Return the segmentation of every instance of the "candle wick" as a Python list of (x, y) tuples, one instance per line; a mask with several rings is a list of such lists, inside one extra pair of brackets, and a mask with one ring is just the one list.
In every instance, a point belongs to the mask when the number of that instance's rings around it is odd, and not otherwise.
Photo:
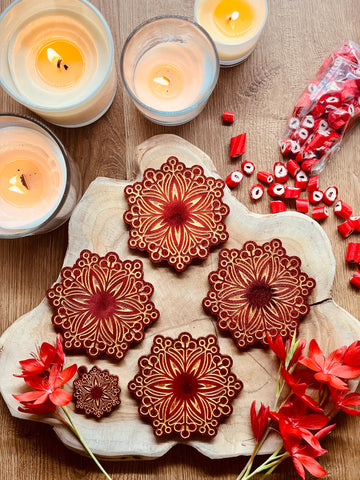
[(29, 190), (29, 187), (26, 181), (24, 174), (21, 174), (20, 177), (21, 182), (24, 187), (28, 190)]
[(67, 64), (63, 64), (63, 59), (61, 58), (60, 57), (57, 61), (57, 68), (59, 68), (59, 69), (63, 66), (64, 69), (67, 70), (68, 70), (69, 66)]

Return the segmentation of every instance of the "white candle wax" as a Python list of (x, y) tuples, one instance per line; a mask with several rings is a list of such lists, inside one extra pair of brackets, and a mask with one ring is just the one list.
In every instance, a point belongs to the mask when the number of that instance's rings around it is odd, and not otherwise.
[(182, 17), (174, 16), (164, 16), (151, 19), (138, 27), (129, 36), (122, 51), (121, 62), (121, 73), (125, 86), (136, 106), (147, 118), (156, 123), (167, 125), (178, 125), (188, 122), (201, 112), (205, 105), (216, 84), (219, 72), (218, 58), (215, 46), (208, 34), (200, 27), (194, 23)]
[(85, 0), (17, 0), (4, 11), (0, 19), (0, 34), (2, 41), (4, 54), (0, 59), (0, 79), (3, 86), (14, 98), (52, 123), (72, 127), (90, 124), (104, 114), (111, 104), (115, 94), (116, 84), (112, 37), (106, 22), (97, 10)]
[(141, 58), (138, 63), (134, 73), (134, 90), (140, 101), (154, 109), (169, 111), (175, 111), (185, 109), (191, 105), (199, 95), (203, 84), (203, 65), (204, 61), (203, 56), (198, 50), (192, 53), (178, 44), (166, 42), (155, 46), (147, 51)]
[(218, 52), (221, 66), (233, 66), (243, 61), (248, 57), (255, 47), (267, 18), (267, 0), (196, 0), (194, 8), (195, 19), (210, 35), (215, 42)]
[(67, 219), (78, 200), (80, 183), (77, 169), (66, 155), (61, 145), (46, 127), (23, 117), (3, 114), (0, 118), (0, 238), (22, 236), (49, 230), (57, 227)]

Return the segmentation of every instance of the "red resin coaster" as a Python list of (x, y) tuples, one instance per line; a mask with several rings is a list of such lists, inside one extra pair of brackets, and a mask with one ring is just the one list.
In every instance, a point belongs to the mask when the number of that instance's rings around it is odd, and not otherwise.
[(124, 219), (131, 227), (130, 231), (129, 246), (149, 253), (151, 260), (156, 263), (165, 260), (178, 271), (183, 271), (194, 258), (205, 259), (209, 254), (210, 247), (217, 245), (227, 240), (228, 235), (224, 221), (229, 212), (229, 207), (222, 202), (224, 181), (205, 176), (202, 167), (196, 165), (188, 168), (173, 155), (162, 165), (160, 171), (150, 168), (145, 171), (143, 181), (127, 186), (124, 191), (130, 208), (124, 215)]
[(143, 280), (143, 265), (140, 260), (130, 261), (121, 261), (116, 253), (110, 252), (103, 257), (84, 249), (73, 267), (64, 267), (61, 272), (61, 282), (56, 284), (47, 291), (47, 296), (55, 312), (52, 318), (53, 325), (63, 332), (65, 350), (80, 349), (85, 350), (88, 355), (94, 358), (101, 354), (105, 354), (118, 360), (122, 359), (132, 342), (141, 342), (144, 337), (144, 329), (158, 318), (159, 314), (153, 303), (149, 300), (153, 292), (153, 286)]
[(298, 329), (300, 318), (304, 317), (310, 310), (307, 299), (315, 285), (315, 280), (309, 278), (307, 274), (300, 270), (301, 260), (295, 256), (287, 256), (280, 240), (275, 239), (260, 246), (252, 241), (246, 242), (241, 250), (233, 249), (224, 249), (220, 250), (218, 270), (209, 274), (209, 281), (212, 287), (203, 301), (203, 306), (213, 314), (217, 316), (218, 329), (230, 332), (238, 347), (242, 349), (257, 342), (267, 344), (266, 334), (272, 337), (279, 335), (283, 337), (290, 337)]
[(167, 338), (160, 335), (155, 337), (150, 355), (141, 357), (138, 362), (140, 371), (133, 380), (129, 382), (128, 388), (139, 401), (139, 412), (142, 417), (149, 418), (152, 424), (155, 436), (161, 437), (175, 433), (185, 440), (189, 438), (196, 433), (206, 437), (212, 437), (216, 435), (221, 418), (229, 416), (232, 412), (231, 400), (241, 391), (243, 386), (241, 381), (231, 372), (232, 360), (229, 356), (220, 355), (216, 337), (212, 335), (195, 339), (188, 333), (184, 331), (177, 339)]
[(119, 380), (118, 376), (109, 374), (109, 370), (102, 370), (95, 366), (88, 372), (86, 367), (79, 367), (78, 372), (79, 378), (75, 379), (73, 383), (74, 389), (73, 398), (77, 409), (84, 412), (86, 415), (100, 418), (108, 414), (121, 403), (120, 398), (121, 389), (118, 384)]

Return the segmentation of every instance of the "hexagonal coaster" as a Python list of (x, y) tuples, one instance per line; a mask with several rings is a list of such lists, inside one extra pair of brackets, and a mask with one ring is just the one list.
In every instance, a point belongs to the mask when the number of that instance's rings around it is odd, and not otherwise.
[(73, 267), (64, 267), (61, 271), (61, 281), (47, 291), (47, 296), (55, 312), (52, 318), (52, 324), (63, 332), (65, 350), (85, 350), (87, 355), (93, 358), (97, 357), (101, 354), (105, 354), (118, 360), (122, 359), (132, 343), (140, 343), (144, 337), (144, 329), (158, 318), (159, 313), (150, 299), (153, 292), (153, 286), (143, 280), (143, 263), (139, 260), (129, 260), (121, 261), (115, 252), (110, 252), (103, 257), (84, 249)]
[(196, 258), (203, 260), (209, 255), (211, 247), (228, 240), (224, 218), (229, 214), (229, 207), (222, 202), (224, 182), (220, 179), (205, 176), (203, 168), (197, 164), (189, 168), (175, 157), (171, 155), (158, 171), (150, 167), (144, 173), (143, 180), (127, 186), (124, 191), (130, 208), (124, 215), (124, 219), (131, 227), (130, 231), (129, 246), (149, 253), (150, 259), (156, 263), (165, 260), (178, 271), (182, 271)]
[(172, 434), (178, 434), (181, 439), (185, 440), (197, 434), (207, 437), (214, 437), (217, 433), (218, 427), (222, 418), (227, 417), (232, 413), (231, 401), (241, 390), (243, 386), (241, 381), (231, 372), (232, 361), (231, 357), (220, 354), (216, 337), (212, 335), (195, 339), (188, 333), (184, 332), (174, 339), (160, 335), (155, 337), (150, 355), (141, 357), (138, 362), (140, 371), (129, 384), (129, 389), (140, 402), (139, 412), (142, 417), (149, 418), (152, 424), (155, 436), (160, 437)]
[(315, 286), (315, 280), (309, 278), (307, 274), (301, 271), (301, 260), (295, 256), (288, 256), (279, 239), (274, 239), (269, 242), (259, 245), (252, 241), (246, 242), (241, 249), (221, 249), (219, 256), (218, 270), (210, 273), (209, 278), (211, 288), (203, 302), (203, 306), (213, 314), (217, 316), (217, 325), (220, 330), (230, 332), (238, 347), (242, 349), (257, 342), (267, 344), (266, 334), (274, 338), (279, 334), (283, 337), (290, 337), (298, 328), (300, 320), (308, 313), (310, 308), (307, 302), (308, 297)]

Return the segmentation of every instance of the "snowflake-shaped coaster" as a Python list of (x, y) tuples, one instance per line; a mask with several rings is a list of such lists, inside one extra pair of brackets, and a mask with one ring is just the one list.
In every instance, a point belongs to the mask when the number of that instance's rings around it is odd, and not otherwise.
[(124, 219), (131, 227), (130, 231), (129, 246), (149, 253), (151, 260), (156, 263), (165, 260), (178, 271), (183, 271), (194, 258), (205, 259), (208, 255), (211, 247), (226, 241), (228, 237), (223, 219), (229, 214), (229, 207), (222, 202), (224, 182), (220, 179), (205, 176), (202, 167), (196, 165), (188, 168), (173, 155), (161, 166), (160, 170), (149, 169), (145, 170), (142, 182), (137, 182), (126, 187), (124, 191), (130, 208), (124, 215)]
[(86, 367), (79, 367), (78, 372), (79, 378), (75, 379), (73, 383), (74, 388), (73, 399), (78, 410), (83, 411), (86, 415), (100, 418), (108, 414), (121, 403), (120, 398), (121, 390), (119, 386), (119, 380), (118, 376), (110, 374), (108, 370), (102, 370), (94, 366), (88, 373)]
[(52, 318), (53, 325), (61, 329), (63, 333), (65, 350), (79, 349), (84, 350), (92, 358), (105, 354), (118, 360), (122, 359), (132, 343), (142, 341), (144, 337), (144, 329), (159, 317), (159, 313), (150, 299), (153, 292), (153, 286), (143, 280), (143, 263), (139, 260), (132, 261), (128, 260), (121, 261), (116, 253), (110, 252), (103, 257), (84, 249), (73, 267), (64, 267), (61, 272), (61, 281), (47, 291), (47, 296), (55, 312)]
[(308, 313), (310, 308), (307, 302), (308, 297), (315, 286), (315, 281), (300, 269), (302, 260), (295, 256), (288, 256), (279, 239), (275, 239), (260, 246), (252, 241), (246, 242), (241, 250), (233, 249), (221, 249), (219, 256), (218, 270), (210, 273), (209, 278), (211, 288), (203, 302), (203, 306), (213, 314), (217, 316), (218, 329), (230, 332), (238, 347), (242, 349), (257, 342), (267, 344), (266, 334), (272, 337), (279, 335), (283, 337), (290, 337), (298, 328), (300, 319)]
[(175, 433), (186, 440), (196, 433), (206, 437), (214, 437), (217, 433), (219, 423), (223, 417), (228, 417), (232, 412), (231, 400), (242, 390), (242, 382), (231, 372), (232, 360), (229, 356), (220, 354), (216, 337), (212, 335), (195, 339), (188, 333), (184, 331), (175, 339), (159, 335), (155, 337), (150, 355), (141, 357), (138, 362), (140, 371), (128, 385), (129, 389), (140, 402), (139, 412), (142, 417), (149, 418), (152, 424), (155, 436), (161, 437)]

